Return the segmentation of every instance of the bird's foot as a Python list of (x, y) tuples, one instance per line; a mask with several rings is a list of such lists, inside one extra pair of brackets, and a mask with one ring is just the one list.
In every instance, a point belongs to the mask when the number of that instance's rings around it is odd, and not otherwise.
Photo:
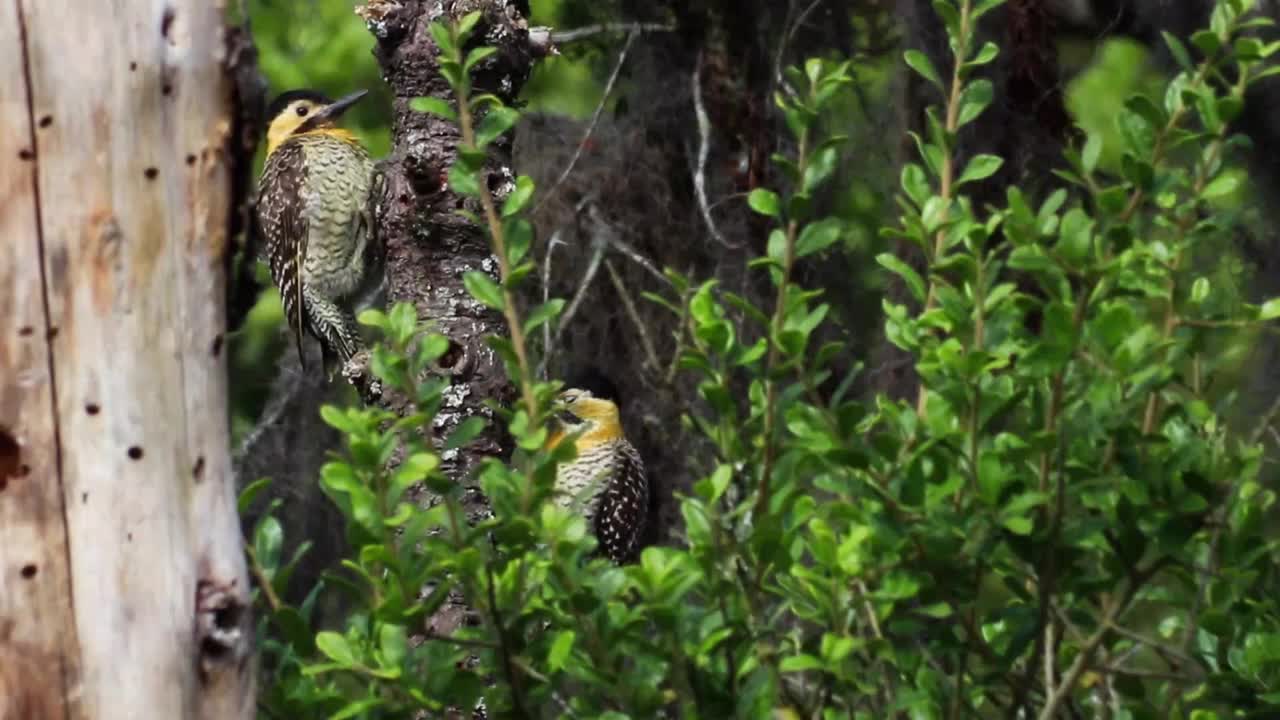
[(362, 349), (345, 362), (342, 368), (343, 377), (356, 388), (367, 404), (375, 402), (383, 395), (380, 381), (375, 377), (370, 368), (371, 356), (368, 349)]

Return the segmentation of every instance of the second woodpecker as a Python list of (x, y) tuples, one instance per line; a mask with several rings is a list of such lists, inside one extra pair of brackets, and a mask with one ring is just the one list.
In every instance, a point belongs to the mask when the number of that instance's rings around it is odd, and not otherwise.
[(320, 341), (327, 376), (364, 347), (354, 313), (356, 305), (381, 286), (382, 248), (375, 226), (374, 163), (355, 135), (336, 124), (344, 112), (367, 94), (363, 90), (335, 101), (314, 90), (294, 90), (279, 95), (268, 108), (267, 155), (257, 197), (257, 219), (265, 240), (268, 263), (302, 360), (302, 335), (305, 331)]
[(641, 456), (623, 432), (619, 410), (612, 397), (616, 396), (609, 382), (579, 380), (558, 395), (555, 405), (561, 428), (549, 440), (550, 445), (555, 446), (567, 436), (575, 434), (576, 458), (559, 466), (555, 483), (556, 501), (564, 507), (577, 507), (580, 502), (589, 527), (596, 537), (599, 551), (617, 564), (630, 563), (639, 555), (649, 520), (650, 485)]

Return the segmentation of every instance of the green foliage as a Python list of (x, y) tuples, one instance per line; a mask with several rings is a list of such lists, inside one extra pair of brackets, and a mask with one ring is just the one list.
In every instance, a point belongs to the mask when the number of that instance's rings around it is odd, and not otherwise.
[[(344, 627), (316, 632), (306, 603), (294, 609), (275, 599), (294, 561), (282, 562), (280, 524), (264, 517), (248, 548), (265, 599), (263, 708), (278, 717), (402, 717), (484, 704), (495, 717), (914, 717), (1079, 716), (1212, 718), (1275, 715), (1280, 701), (1280, 635), (1274, 541), (1264, 525), (1277, 497), (1261, 480), (1258, 438), (1271, 416), (1242, 433), (1225, 422), (1234, 395), (1217, 380), (1234, 361), (1228, 346), (1237, 332), (1280, 316), (1280, 300), (1256, 307), (1225, 299), (1192, 259), (1231, 230), (1215, 200), (1236, 188), (1222, 164), (1247, 86), (1270, 72), (1277, 45), (1252, 41), (1243, 0), (1224, 0), (1159, 102), (1136, 95), (1119, 112), (1115, 168), (1102, 163), (1098, 141), (1068, 153), (1061, 188), (1040, 199), (1009, 188), (1004, 206), (977, 210), (963, 193), (998, 170), (1001, 158), (980, 155), (958, 166), (957, 133), (991, 103), (991, 87), (977, 72), (998, 50), (973, 43), (973, 22), (1000, 1), (937, 0), (958, 62), (946, 73), (918, 55), (906, 62), (950, 98), (915, 140), (920, 159), (901, 170), (900, 223), (884, 232), (919, 245), (928, 263), (922, 272), (894, 255), (880, 255), (879, 266), (902, 277), (920, 309), (884, 302), (885, 333), (915, 358), (922, 388), (914, 403), (851, 397), (853, 377), (831, 378), (830, 362), (851, 349), (813, 340), (830, 308), (792, 278), (797, 259), (836, 249), (846, 221), (817, 212), (814, 197), (831, 179), (842, 142), (819, 129), (853, 75), (851, 63), (815, 59), (786, 71), (776, 102), (797, 151), (774, 159), (786, 183), (750, 194), (749, 206), (775, 224), (764, 256), (751, 262), (776, 288), (774, 306), (760, 309), (715, 284), (668, 271), (675, 296), (652, 298), (682, 319), (679, 367), (697, 378), (698, 402), (684, 420), (714, 451), (688, 461), (706, 472), (680, 504), (688, 546), (647, 548), (636, 566), (614, 567), (588, 555), (594, 543), (582, 518), (549, 502), (556, 466), (574, 452), (570, 441), (548, 451), (546, 424), (557, 383), (534, 383), (523, 336), (559, 312), (556, 300), (521, 317), (512, 291), (529, 270), (525, 209), (534, 189), (523, 177), (500, 209), (481, 178), (485, 145), (517, 120), (495, 97), (472, 97), (463, 42), (474, 19), (433, 29), (456, 102), (422, 101), (419, 109), (458, 119), (464, 137), (450, 185), (479, 200), (501, 274), (466, 278), (472, 296), (505, 314), (511, 338), (493, 340), (521, 394), (517, 407), (493, 409), (517, 445), (508, 464), (488, 458), (477, 473), (493, 514), (467, 522), (459, 485), (441, 471), (446, 456), (484, 431), (481, 420), (462, 422), (440, 448), (424, 441), (449, 389), (426, 371), (449, 343), (424, 329), (408, 305), (362, 316), (384, 336), (371, 365), (385, 384), (413, 399), (413, 415), (327, 406), (323, 418), (347, 437), (344, 457), (323, 467), (321, 486), (342, 512), (355, 553), (332, 580), (356, 605)], [(446, 638), (424, 632), (423, 622), (453, 591), (463, 595), (479, 620)], [(413, 506), (406, 493), (421, 484), (441, 498), (428, 510)]]

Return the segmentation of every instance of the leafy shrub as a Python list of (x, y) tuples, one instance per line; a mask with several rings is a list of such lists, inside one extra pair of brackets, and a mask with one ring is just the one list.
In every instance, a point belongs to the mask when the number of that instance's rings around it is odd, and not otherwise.
[[(1222, 299), (1194, 261), (1199, 249), (1228, 232), (1212, 204), (1238, 181), (1222, 169), (1247, 86), (1275, 71), (1266, 61), (1280, 45), (1259, 42), (1245, 0), (1224, 0), (1189, 47), (1166, 38), (1181, 67), (1161, 105), (1136, 97), (1117, 119), (1124, 145), (1118, 177), (1098, 171), (1099, 141), (1067, 153), (1061, 188), (1041, 200), (1009, 187), (1004, 207), (973, 208), (963, 192), (996, 172), (1002, 159), (982, 154), (959, 166), (956, 134), (992, 101), (992, 86), (976, 74), (999, 50), (974, 42), (974, 24), (1000, 0), (937, 0), (957, 59), (945, 75), (918, 53), (905, 61), (948, 99), (916, 141), (920, 160), (903, 168), (900, 224), (884, 232), (916, 243), (927, 257), (927, 273), (890, 254), (878, 261), (905, 282), (920, 308), (885, 303), (885, 333), (915, 357), (922, 384), (915, 403), (850, 398), (851, 376), (826, 393), (829, 360), (852, 349), (809, 341), (828, 311), (819, 294), (791, 280), (796, 259), (825, 252), (841, 237), (840, 221), (816, 215), (811, 196), (832, 174), (841, 138), (815, 136), (816, 121), (850, 78), (851, 64), (814, 59), (787, 72), (777, 103), (799, 153), (774, 159), (787, 187), (751, 193), (750, 207), (775, 221), (766, 256), (753, 263), (776, 287), (775, 306), (761, 309), (715, 286), (670, 272), (674, 296), (652, 298), (686, 321), (679, 366), (699, 378), (699, 401), (686, 426), (710, 441), (715, 456), (689, 459), (707, 472), (681, 504), (688, 547), (650, 547), (628, 568), (587, 558), (594, 543), (582, 519), (546, 502), (568, 444), (546, 452), (548, 407), (558, 383), (534, 382), (524, 337), (559, 313), (557, 300), (520, 317), (511, 289), (529, 271), (529, 227), (520, 215), (534, 188), (523, 178), (500, 209), (479, 179), (485, 144), (515, 123), (517, 113), (471, 93), (467, 72), (488, 50), (460, 51), (478, 17), (434, 29), (458, 108), (423, 98), (420, 109), (458, 119), (465, 139), (450, 184), (481, 202), (503, 277), (468, 276), (473, 296), (506, 314), (512, 337), (493, 340), (521, 393), (517, 407), (498, 410), (517, 447), (509, 464), (488, 460), (479, 474), (494, 515), (471, 526), (462, 516), (458, 484), (440, 474), (440, 455), (476, 436), (480, 420), (465, 423), (440, 449), (426, 445), (415, 430), (432, 421), (447, 384), (425, 372), (448, 346), (404, 305), (363, 318), (385, 335), (373, 365), (386, 386), (415, 399), (416, 414), (401, 418), (378, 409), (326, 408), (323, 417), (347, 436), (346, 458), (326, 464), (320, 482), (344, 515), (355, 554), (334, 577), (357, 607), (340, 631), (310, 628), (307, 607), (282, 606), (271, 589), (287, 580), (278, 523), (268, 516), (256, 527), (250, 555), (265, 595), (263, 712), (278, 717), (405, 717), (478, 707), (501, 717), (1115, 717), (1264, 717), (1280, 711), (1280, 617), (1276, 605), (1275, 544), (1264, 523), (1276, 497), (1260, 480), (1260, 438), (1272, 416), (1242, 430), (1225, 423), (1234, 394), (1215, 380), (1232, 363), (1235, 334), (1280, 315), (1280, 300), (1257, 307)], [(447, 638), (422, 633), (423, 622), (452, 592), (461, 592), (479, 620)], [(425, 511), (405, 501), (405, 491), (422, 482), (442, 500)]]

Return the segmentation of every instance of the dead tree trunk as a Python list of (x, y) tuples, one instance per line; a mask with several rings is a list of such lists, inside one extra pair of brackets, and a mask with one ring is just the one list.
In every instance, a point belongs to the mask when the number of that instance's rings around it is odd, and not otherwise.
[(0, 325), (0, 718), (251, 718), (254, 709), (248, 589), (230, 468), (223, 347), (223, 265), (230, 197), (227, 149), (232, 98), (223, 68), (222, 3), (182, 0), (159, 3), (78, 3), (19, 0), (0, 9), (0, 157), (0, 231), (8, 255), (0, 265), (0, 294), (7, 309)]

